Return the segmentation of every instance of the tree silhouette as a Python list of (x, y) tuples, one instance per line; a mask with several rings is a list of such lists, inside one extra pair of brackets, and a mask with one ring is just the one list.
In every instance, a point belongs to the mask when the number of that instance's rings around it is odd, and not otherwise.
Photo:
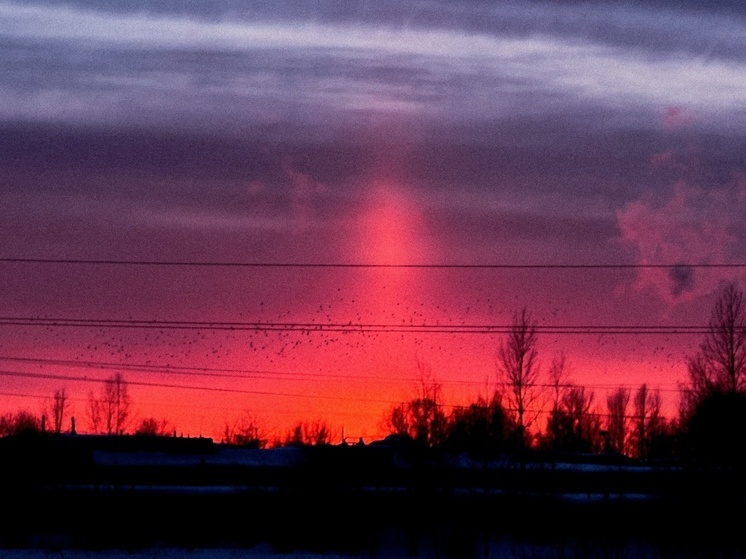
[(746, 389), (746, 304), (741, 290), (731, 283), (722, 292), (713, 309), (707, 332), (699, 347), (698, 352), (687, 360), (690, 385), (688, 394), (689, 404), (693, 407), (697, 405), (701, 399), (715, 392), (737, 393)]
[(498, 347), (497, 362), (498, 381), (504, 386), (509, 409), (514, 410), (516, 426), (516, 439), (521, 446), (526, 444), (527, 429), (535, 417), (530, 417), (526, 414), (529, 407), (537, 398), (537, 382), (539, 374), (539, 368), (537, 360), (537, 324), (525, 308), (520, 312), (514, 314), (511, 329), (506, 338)]
[(149, 417), (143, 419), (135, 431), (135, 435), (152, 436), (166, 436), (171, 434), (172, 429), (168, 421), (164, 419), (159, 420), (153, 417)]
[(447, 424), (447, 417), (443, 410), (440, 400), (441, 386), (432, 381), (430, 371), (422, 362), (417, 362), (421, 378), (419, 394), (414, 398), (392, 408), (385, 419), (385, 426), (391, 434), (406, 435), (424, 446), (433, 447), (442, 445), (445, 441)]
[(567, 388), (569, 373), (567, 359), (564, 354), (561, 354), (553, 358), (548, 374), (550, 382), (550, 386), (552, 391), (552, 410), (555, 411), (559, 408), (560, 401)]
[(52, 404), (52, 414), (54, 426), (54, 432), (58, 434), (61, 433), (63, 425), (64, 419), (69, 410), (69, 402), (65, 388), (59, 388), (54, 394)]
[(116, 373), (104, 381), (100, 394), (96, 396), (91, 390), (88, 397), (88, 409), (90, 425), (94, 433), (122, 434), (125, 430), (130, 413), (131, 402), (126, 381), (121, 373)]
[(591, 452), (600, 448), (600, 421), (598, 415), (592, 412), (594, 393), (586, 391), (585, 387), (579, 386), (570, 386), (562, 397), (558, 409), (550, 415), (548, 432), (552, 435), (547, 442), (547, 446), (552, 450), (560, 452)]
[(461, 407), (454, 409), (448, 422), (445, 446), (449, 451), (457, 453), (465, 453), (476, 458), (494, 457), (505, 449), (506, 437), (511, 425), (507, 413), (502, 405), (499, 393), (496, 392), (490, 400), (482, 397), (467, 407)]
[(628, 431), (627, 426), (627, 408), (630, 397), (630, 391), (624, 387), (620, 387), (607, 396), (607, 421), (608, 443), (608, 450), (618, 454), (624, 454), (626, 450), (627, 435)]
[[(268, 442), (263, 435), (263, 431), (257, 419), (249, 414), (247, 414), (232, 425), (226, 424), (224, 429), (223, 442), (230, 445), (245, 446), (256, 448), (264, 448)], [(301, 440), (302, 438), (302, 426), (301, 428)]]
[(680, 425), (689, 453), (697, 457), (720, 461), (731, 461), (735, 458), (732, 452), (746, 442), (746, 345), (746, 304), (741, 290), (731, 283), (724, 288), (713, 309), (707, 331), (696, 353), (688, 359), (689, 385), (683, 389), (680, 410)]
[(630, 445), (633, 455), (640, 459), (651, 458), (655, 451), (655, 443), (663, 434), (665, 430), (665, 421), (661, 414), (662, 401), (659, 390), (650, 391), (644, 382), (635, 393), (633, 404), (634, 410), (630, 435)]
[(15, 413), (8, 413), (0, 417), (0, 436), (11, 436), (39, 432), (41, 428), (40, 420), (37, 416), (25, 410), (22, 410)]
[(304, 421), (300, 421), (294, 426), (290, 430), (286, 435), (282, 444), (286, 446), (294, 446), (298, 445), (305, 446), (318, 446), (331, 444), (332, 440), (332, 429), (324, 420), (317, 420), (312, 422)]
[(700, 400), (692, 412), (686, 426), (687, 449), (690, 457), (702, 462), (715, 464), (746, 465), (746, 455), (742, 452), (746, 445), (746, 392), (714, 392)]
[(549, 380), (549, 386), (551, 390), (551, 408), (546, 426), (546, 431), (541, 443), (542, 446), (552, 448), (554, 442), (559, 436), (558, 430), (559, 426), (559, 411), (561, 402), (569, 387), (568, 378), (569, 374), (566, 355), (562, 354), (553, 358), (548, 374)]

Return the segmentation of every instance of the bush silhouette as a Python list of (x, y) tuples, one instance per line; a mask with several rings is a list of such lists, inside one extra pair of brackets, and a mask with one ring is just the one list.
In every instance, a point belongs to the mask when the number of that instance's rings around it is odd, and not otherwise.
[(746, 445), (746, 394), (739, 392), (715, 392), (702, 398), (695, 407), (689, 420), (686, 432), (687, 447), (691, 457), (700, 462), (727, 465), (746, 465), (746, 459), (743, 455), (743, 449)]

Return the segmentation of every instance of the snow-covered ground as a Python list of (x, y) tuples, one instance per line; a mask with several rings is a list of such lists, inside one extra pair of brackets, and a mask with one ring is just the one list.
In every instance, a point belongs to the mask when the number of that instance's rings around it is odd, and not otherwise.
[[(59, 551), (25, 550), (0, 550), (0, 559), (370, 559), (370, 556), (352, 556), (341, 554), (316, 554), (308, 552), (297, 552), (286, 554), (278, 554), (264, 550), (239, 550), (217, 549), (202, 550), (154, 549), (134, 552), (118, 550), (98, 551), (67, 550)], [(553, 549), (537, 547), (533, 549), (522, 549), (508, 548), (490, 551), (486, 557), (494, 559), (565, 559), (569, 558), (580, 559), (608, 558), (621, 559), (705, 559), (710, 556), (705, 552), (675, 553), (636, 549), (593, 552), (587, 551), (577, 554), (572, 550)], [(448, 559), (449, 556), (441, 554), (423, 554), (413, 555), (404, 552), (394, 555), (377, 555), (372, 559)], [(743, 554), (736, 555), (716, 555), (720, 557), (743, 558)]]
[(328, 554), (320, 555), (301, 553), (277, 554), (270, 549), (264, 547), (252, 549), (202, 549), (192, 550), (165, 548), (156, 548), (141, 550), (71, 550), (67, 549), (54, 551), (48, 550), (0, 550), (0, 559), (313, 559), (341, 559), (345, 556)]
[(487, 549), (481, 548), (473, 555), (451, 555), (442, 550), (437, 551), (424, 545), (415, 551), (397, 543), (374, 551), (358, 554), (350, 554), (333, 552), (317, 553), (306, 551), (276, 552), (269, 546), (262, 545), (252, 548), (228, 548), (190, 549), (159, 547), (135, 550), (112, 549), (102, 550), (63, 549), (57, 550), (27, 549), (0, 549), (0, 559), (448, 559), (453, 556), (462, 559), (663, 559), (707, 559), (714, 557), (725, 559), (746, 559), (746, 550), (690, 549), (671, 547), (658, 548), (635, 542), (611, 544), (600, 542), (569, 541), (562, 545), (542, 545), (504, 540), (490, 543)]
[(214, 452), (200, 454), (146, 451), (130, 452), (94, 450), (93, 456), (95, 465), (146, 466), (184, 466), (207, 465), (228, 465), (266, 467), (290, 467), (299, 464), (303, 458), (302, 449), (293, 447), (284, 447), (272, 449), (250, 449), (221, 447)]

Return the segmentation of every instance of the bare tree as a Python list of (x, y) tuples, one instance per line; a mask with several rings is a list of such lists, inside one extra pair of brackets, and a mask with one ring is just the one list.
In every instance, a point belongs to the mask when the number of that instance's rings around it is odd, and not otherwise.
[(559, 407), (560, 402), (563, 395), (567, 388), (569, 374), (568, 369), (566, 355), (562, 354), (553, 358), (548, 374), (552, 391), (552, 410), (556, 411)]
[(61, 388), (56, 390), (53, 397), (52, 406), (52, 414), (54, 425), (54, 432), (58, 434), (61, 433), (65, 417), (69, 411), (69, 402), (65, 388)]
[(651, 391), (644, 382), (636, 392), (634, 398), (634, 413), (632, 421), (631, 438), (631, 444), (632, 450), (636, 457), (640, 459), (648, 458), (652, 452), (652, 443), (662, 433), (664, 422), (661, 413), (662, 402), (659, 390)]
[(0, 436), (9, 436), (27, 433), (37, 432), (41, 430), (41, 423), (39, 418), (27, 410), (22, 410), (15, 413), (8, 413), (0, 417)]
[(385, 427), (389, 433), (400, 435), (409, 435), (409, 416), (408, 403), (404, 402), (393, 407), (389, 412), (384, 421)]
[(482, 458), (493, 457), (505, 450), (506, 436), (510, 431), (511, 427), (507, 413), (502, 405), (499, 392), (495, 392), (490, 400), (481, 396), (473, 403), (467, 407), (456, 407), (453, 411), (447, 425), (446, 447), (450, 450), (456, 452), (464, 452), (475, 458)]
[(569, 377), (566, 355), (562, 354), (553, 358), (548, 374), (549, 378), (549, 385), (551, 389), (551, 410), (547, 421), (544, 442), (551, 448), (554, 442), (560, 435), (558, 430), (560, 426), (558, 420), (560, 416), (559, 412), (561, 403), (569, 387), (568, 377)]
[(258, 419), (250, 414), (246, 413), (245, 415), (233, 424), (226, 423), (224, 430), (223, 442), (226, 444), (240, 446), (248, 446), (258, 448), (264, 448), (268, 442), (263, 434), (263, 430)]
[(499, 346), (497, 358), (498, 382), (504, 386), (509, 406), (515, 415), (519, 444), (524, 444), (526, 440), (526, 432), (528, 428), (538, 414), (529, 412), (530, 406), (537, 398), (537, 382), (539, 374), (538, 356), (536, 348), (537, 342), (537, 324), (525, 308), (519, 313), (514, 314), (511, 329), (506, 339)]
[(433, 381), (431, 371), (419, 360), (418, 367), (420, 374), (420, 385), (418, 395), (409, 401), (400, 404), (391, 409), (384, 421), (386, 427), (390, 433), (408, 435), (414, 440), (426, 446), (434, 447), (439, 446), (445, 441), (447, 426), (447, 417), (443, 410), (440, 396), (441, 388), (439, 384)]
[(620, 387), (607, 396), (607, 426), (609, 450), (619, 454), (624, 454), (626, 450), (627, 434), (627, 408), (630, 397), (630, 392), (628, 388)]
[(149, 417), (143, 419), (135, 431), (135, 435), (154, 436), (166, 436), (170, 434), (172, 429), (167, 419), (162, 419), (159, 420), (154, 417)]
[(446, 436), (447, 418), (437, 398), (429, 397), (419, 397), (395, 406), (389, 413), (385, 422), (390, 433), (407, 435), (416, 441), (424, 445), (433, 447), (441, 445), (444, 441)]
[(121, 373), (117, 373), (105, 381), (105, 415), (107, 430), (108, 433), (123, 434), (130, 412), (130, 400), (128, 392), (128, 386)]
[(102, 432), (102, 425), (103, 423), (102, 418), (103, 414), (102, 407), (102, 403), (92, 390), (88, 392), (87, 403), (87, 413), (91, 431), (97, 434)]
[(736, 393), (746, 390), (746, 305), (742, 291), (733, 284), (729, 284), (722, 292), (714, 307), (706, 335), (700, 344), (698, 352), (689, 359), (688, 363), (691, 397), (694, 403), (715, 392)]
[(116, 373), (106, 380), (98, 397), (91, 391), (88, 398), (88, 407), (89, 419), (93, 432), (98, 433), (102, 432), (108, 434), (122, 434), (125, 430), (130, 413), (131, 402), (128, 391), (128, 385), (121, 373)]
[(284, 445), (312, 445), (317, 446), (330, 444), (332, 441), (332, 429), (324, 420), (317, 420), (312, 422), (300, 421), (289, 431), (284, 440)]
[(593, 411), (594, 393), (586, 390), (584, 386), (570, 386), (563, 395), (557, 412), (553, 414), (551, 420), (555, 425), (550, 432), (554, 435), (548, 442), (551, 449), (563, 452), (588, 452), (600, 449), (600, 423), (599, 416)]

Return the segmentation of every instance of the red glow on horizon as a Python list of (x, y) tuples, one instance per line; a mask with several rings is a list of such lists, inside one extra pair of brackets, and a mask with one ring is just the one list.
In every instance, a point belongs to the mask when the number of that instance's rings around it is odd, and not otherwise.
[[(246, 370), (235, 374), (246, 378), (203, 377), (175, 372), (165, 374), (131, 369), (123, 374), (129, 382), (133, 405), (130, 427), (133, 431), (143, 418), (165, 419), (178, 434), (186, 436), (206, 436), (221, 441), (225, 427), (248, 415), (256, 418), (270, 440), (281, 439), (299, 422), (323, 421), (330, 427), (337, 443), (343, 436), (372, 440), (385, 436), (384, 417), (391, 407), (416, 396), (419, 385), (418, 358), (432, 375), (423, 380), (441, 385), (443, 402), (448, 413), (455, 406), (468, 405), (497, 388), (493, 342), (477, 338), (456, 350), (452, 336), (433, 336), (427, 341), (432, 347), (417, 346), (410, 338), (396, 334), (381, 335), (371, 341), (361, 334), (348, 334), (348, 341), (332, 343), (323, 350), (309, 349), (294, 368), (259, 366), (256, 360), (237, 357), (219, 365), (227, 369)], [(568, 382), (587, 387), (595, 396), (595, 406), (600, 413), (604, 413), (606, 392), (626, 386), (632, 395), (644, 381), (650, 390), (661, 389), (665, 417), (674, 418), (679, 399), (670, 379), (686, 374), (684, 363), (670, 363), (663, 357), (638, 356), (624, 360), (609, 360), (600, 355), (595, 358), (584, 358), (568, 344)], [(56, 379), (45, 381), (45, 394), (50, 397), (57, 388), (64, 386), (71, 401), (70, 413), (76, 417), (79, 433), (87, 430), (87, 398), (90, 391), (99, 391), (100, 384), (81, 380), (73, 382)], [(24, 369), (79, 378), (103, 378), (112, 373), (105, 368), (36, 365)], [(22, 409), (40, 413), (48, 400), (25, 397), (12, 398), (5, 395), (4, 400), (6, 412)], [(32, 392), (32, 382), (20, 382), (7, 391), (24, 394)], [(552, 357), (551, 350), (544, 345), (540, 350), (541, 365), (545, 371)], [(218, 366), (208, 360), (207, 367)]]

